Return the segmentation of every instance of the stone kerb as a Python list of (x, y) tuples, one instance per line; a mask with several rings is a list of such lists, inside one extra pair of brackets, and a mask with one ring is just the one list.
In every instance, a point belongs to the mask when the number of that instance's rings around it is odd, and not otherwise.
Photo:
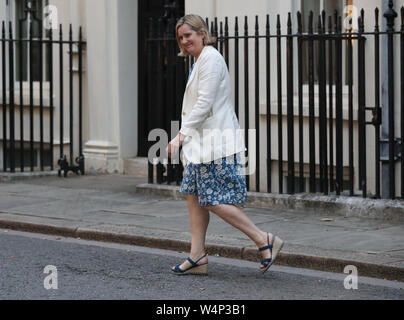
[[(365, 218), (404, 222), (404, 202), (399, 200), (370, 199), (366, 199), (359, 197), (335, 196), (331, 195), (327, 196), (316, 194), (309, 194), (287, 195), (250, 192), (248, 194), (249, 200), (245, 207), (268, 208), (272, 210), (278, 210), (302, 212), (303, 215), (305, 211), (317, 212), (322, 215), (326, 214), (338, 216)], [(179, 191), (179, 186), (147, 184), (141, 184), (136, 187), (138, 193), (171, 197), (175, 199), (184, 199), (184, 197)]]

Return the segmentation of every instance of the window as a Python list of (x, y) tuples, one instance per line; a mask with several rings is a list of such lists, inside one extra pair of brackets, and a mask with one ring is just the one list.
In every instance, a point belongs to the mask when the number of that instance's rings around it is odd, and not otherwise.
[[(326, 24), (325, 29), (328, 34), (328, 17), (331, 16), (333, 25), (332, 29), (334, 32), (334, 13), (336, 9), (338, 13), (344, 21), (344, 6), (348, 5), (352, 5), (352, 0), (301, 0), (301, 7), (303, 30), (302, 28), (303, 33), (308, 33), (309, 17), (310, 11), (313, 11), (313, 33), (318, 33), (318, 19), (323, 10), (326, 12)], [(309, 65), (308, 61), (309, 55), (309, 49), (308, 42), (304, 40), (303, 47), (303, 82), (308, 85), (309, 79)], [(318, 80), (318, 66), (316, 62), (318, 61), (318, 42), (314, 41), (314, 80), (316, 83)], [(345, 59), (347, 50), (346, 43), (343, 41), (343, 65), (345, 66), (343, 72), (343, 77), (345, 80), (345, 84), (347, 84), (346, 69), (347, 63), (346, 65)], [(328, 69), (328, 43), (326, 47), (327, 53), (327, 71)], [(327, 81), (328, 83), (328, 76)]]
[[(34, 40), (40, 38), (40, 28), (42, 21), (43, 6), (48, 4), (48, 0), (12, 0), (8, 2), (8, 20), (13, 21), (13, 35), (14, 39), (29, 39), (30, 36), (29, 31), (30, 25), (32, 22), (32, 35)], [(26, 82), (30, 81), (31, 76), (30, 63), (30, 54), (32, 54), (32, 77), (33, 81), (40, 81), (41, 77), (40, 60), (40, 44), (37, 42), (33, 42), (31, 48), (28, 42), (15, 42), (15, 55), (14, 59), (15, 79), (17, 83), (20, 81)], [(43, 81), (48, 81), (49, 77), (48, 72), (49, 67), (48, 66), (49, 62), (47, 45), (42, 45), (42, 77)], [(48, 36), (44, 30), (41, 37), (45, 38)], [(27, 8), (32, 10), (32, 14), (26, 12)]]

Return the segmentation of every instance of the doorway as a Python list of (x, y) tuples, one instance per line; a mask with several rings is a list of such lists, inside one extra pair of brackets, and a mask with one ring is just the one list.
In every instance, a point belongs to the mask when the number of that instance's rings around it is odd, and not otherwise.
[(138, 19), (139, 27), (139, 72), (138, 76), (139, 90), (138, 102), (139, 107), (138, 138), (139, 136), (138, 147), (139, 145), (138, 156), (143, 157), (147, 157), (148, 151), (148, 134), (155, 126), (153, 122), (154, 119), (150, 119), (148, 108), (149, 103), (147, 94), (148, 90), (146, 54), (146, 44), (149, 28), (149, 21), (151, 17), (156, 21), (166, 15), (169, 10), (171, 10), (177, 18), (182, 17), (185, 13), (184, 0), (139, 0), (139, 15)]

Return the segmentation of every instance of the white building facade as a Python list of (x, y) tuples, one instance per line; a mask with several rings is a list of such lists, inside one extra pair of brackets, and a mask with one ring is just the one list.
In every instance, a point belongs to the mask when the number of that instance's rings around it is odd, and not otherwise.
[[(57, 9), (57, 25), (61, 23), (67, 38), (68, 25), (72, 23), (74, 38), (78, 38), (78, 30), (81, 25), (86, 44), (83, 54), (83, 140), (86, 171), (101, 173), (126, 173), (130, 171), (128, 159), (139, 158), (139, 121), (142, 108), (139, 104), (139, 63), (138, 56), (142, 39), (139, 25), (141, 10), (140, 0), (39, 0), (41, 10), (47, 6), (52, 6)], [(388, 2), (381, 0), (287, 0), (283, 1), (267, 0), (254, 0), (247, 3), (240, 0), (185, 0), (185, 12), (198, 14), (211, 20), (216, 16), (221, 22), (228, 16), (230, 36), (234, 29), (234, 18), (239, 17), (241, 34), (243, 29), (244, 17), (248, 16), (250, 33), (254, 32), (255, 16), (259, 17), (261, 34), (265, 32), (266, 15), (270, 14), (271, 32), (276, 32), (276, 16), (280, 14), (283, 33), (287, 31), (287, 17), (290, 12), (292, 17), (293, 33), (297, 30), (296, 15), (299, 10), (306, 14), (311, 10), (318, 12), (324, 9), (330, 15), (335, 8), (347, 14), (353, 10), (365, 9), (365, 31), (374, 31), (374, 8), (379, 7), (381, 11), (379, 22), (381, 26), (384, 22), (382, 7)], [(0, 0), (0, 20), (15, 23), (18, 7), (23, 5), (24, 0)], [(260, 171), (260, 175), (266, 176), (265, 137), (266, 98), (263, 93), (259, 100), (260, 111), (262, 155)], [(367, 171), (369, 192), (374, 194), (374, 151), (371, 146), (367, 154), (368, 160)], [(69, 105), (68, 88), (68, 61), (70, 53), (66, 46), (64, 53), (65, 83), (65, 105)], [(272, 90), (271, 111), (274, 115), (273, 120), (273, 138), (276, 134), (277, 112), (276, 85)], [(55, 123), (55, 135), (53, 141), (55, 163), (58, 158), (60, 141), (59, 126)], [(60, 79), (54, 79), (55, 117), (58, 118)], [(375, 73), (372, 67), (373, 52), (369, 51), (366, 57), (369, 78)], [(346, 102), (344, 102), (344, 138), (347, 138), (347, 117)], [(404, 4), (404, 0), (396, 0), (393, 5), (398, 14)], [(395, 48), (396, 65), (399, 65), (400, 49), (397, 41)], [(66, 150), (70, 143), (69, 134), (66, 129), (63, 139)], [(277, 181), (278, 170), (276, 162), (272, 170), (273, 181)], [(395, 117), (397, 134), (400, 129), (400, 113)], [(266, 81), (260, 81), (260, 92), (266, 92)], [(275, 71), (271, 76), (271, 83), (276, 84), (277, 75)], [(367, 82), (367, 92), (372, 92), (373, 82)], [(266, 191), (265, 179), (261, 179), (261, 190)], [(264, 42), (261, 43), (260, 56), (264, 58)], [(400, 93), (397, 89), (395, 102), (399, 105)], [(38, 100), (39, 92), (35, 86), (34, 101)], [(369, 96), (368, 106), (374, 105), (373, 96)], [(344, 154), (344, 166), (346, 166), (350, 155)], [(250, 85), (250, 96), (254, 98), (254, 86)], [(401, 194), (400, 184), (397, 180), (396, 193)], [(374, 132), (368, 129), (369, 140), (373, 139)], [(400, 27), (400, 15), (396, 20), (396, 30)], [(396, 83), (400, 83), (400, 73), (396, 72)], [(23, 87), (24, 95), (28, 98), (28, 87)], [(234, 61), (230, 60), (229, 70), (234, 69)], [(273, 192), (279, 192), (277, 184), (273, 184)], [(252, 58), (254, 55), (254, 45), (249, 48)], [(354, 95), (354, 110), (357, 110), (357, 99)], [(276, 57), (276, 48), (272, 45), (272, 55)], [(58, 67), (59, 60), (55, 56), (54, 67)], [(273, 149), (277, 151), (277, 142), (274, 138)], [(344, 99), (347, 99), (347, 88), (344, 86)], [(38, 142), (38, 133), (36, 128), (34, 141)], [(254, 186), (255, 176), (251, 175), (251, 185)], [(57, 27), (54, 31), (54, 39), (60, 30)], [(396, 175), (400, 174), (400, 166), (397, 164)], [(272, 158), (275, 162), (278, 156), (275, 151)], [(45, 81), (44, 87), (45, 93), (49, 88)], [(358, 153), (354, 152), (354, 157), (357, 164)], [(273, 59), (273, 71), (276, 67), (276, 60)], [(295, 85), (295, 98), (297, 99), (297, 85)], [(354, 150), (358, 150), (356, 137)], [(358, 60), (354, 54), (354, 66)], [(307, 87), (303, 99), (307, 99)], [(297, 79), (297, 68), (295, 68), (295, 79)], [(287, 143), (283, 152), (287, 154)], [(354, 178), (357, 189), (358, 179)], [(241, 112), (240, 121), (245, 116)], [(253, 66), (250, 79), (253, 79)], [(69, 125), (67, 118), (64, 127)], [(73, 93), (77, 98), (77, 89)], [(249, 119), (255, 119), (252, 113)], [(45, 135), (45, 140), (49, 141), (49, 137)], [(308, 163), (307, 154), (304, 163)], [(353, 120), (357, 121), (356, 112)], [(297, 146), (298, 135), (295, 136)], [(305, 106), (304, 114), (308, 113)], [(283, 100), (286, 102), (286, 92)], [(285, 81), (282, 88), (286, 88)], [(28, 133), (28, 126), (24, 131)], [(296, 162), (298, 161), (296, 149)]]

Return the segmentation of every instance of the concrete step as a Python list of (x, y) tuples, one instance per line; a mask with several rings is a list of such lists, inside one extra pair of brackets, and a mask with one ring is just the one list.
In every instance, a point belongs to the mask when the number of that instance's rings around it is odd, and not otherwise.
[(136, 157), (134, 158), (124, 159), (124, 173), (125, 175), (134, 176), (141, 178), (146, 178), (147, 180), (148, 174), (148, 161), (147, 157)]

